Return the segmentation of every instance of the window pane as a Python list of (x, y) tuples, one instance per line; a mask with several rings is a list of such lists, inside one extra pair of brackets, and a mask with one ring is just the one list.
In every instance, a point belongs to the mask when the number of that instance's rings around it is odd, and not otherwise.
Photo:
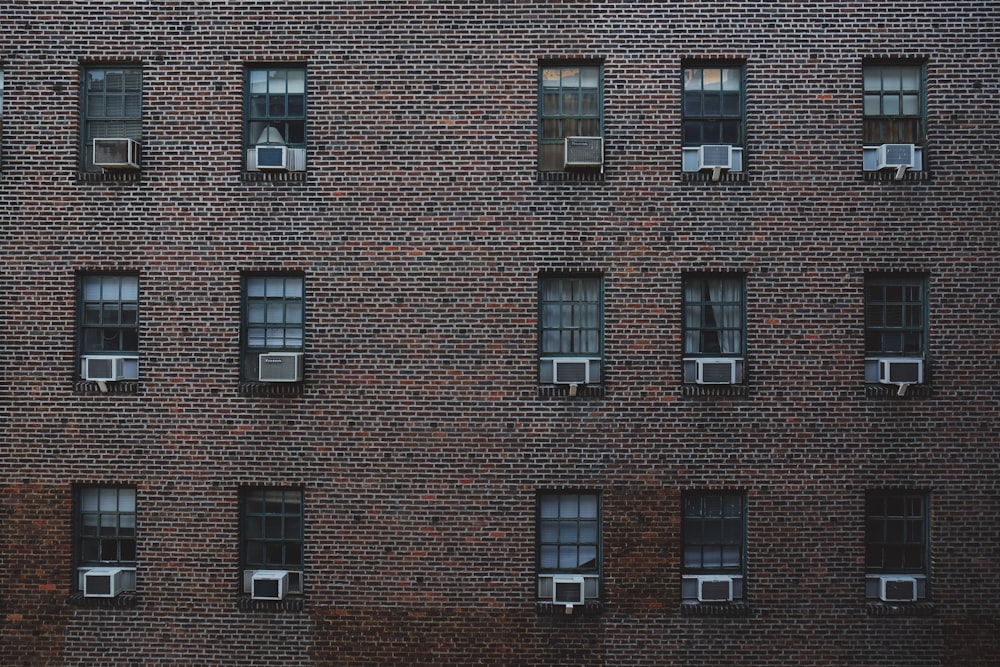
[(287, 81), (287, 92), (290, 94), (298, 94), (300, 95), (305, 93), (305, 69), (293, 69), (287, 71), (286, 79)]

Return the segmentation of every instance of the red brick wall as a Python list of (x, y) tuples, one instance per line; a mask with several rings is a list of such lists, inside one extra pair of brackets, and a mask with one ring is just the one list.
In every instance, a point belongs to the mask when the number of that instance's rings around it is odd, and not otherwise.
[[(577, 665), (991, 665), (999, 653), (1000, 541), (997, 435), (998, 261), (996, 114), (997, 11), (981, 1), (912, 9), (871, 3), (356, 3), (199, 3), (199, 11), (162, 2), (19, 3), (0, 14), (0, 59), (5, 75), (0, 202), (0, 347), (0, 425), (4, 434), (0, 504), (0, 642), (10, 665)], [(605, 285), (606, 392), (603, 398), (541, 398), (536, 385), (537, 276), (547, 270), (601, 271)], [(604, 610), (598, 615), (546, 616), (534, 606), (534, 498), (539, 489), (588, 488), (603, 493)], [(680, 492), (700, 488), (745, 489), (748, 499), (747, 616), (686, 616), (680, 612)], [(928, 489), (931, 500), (932, 615), (872, 617), (864, 609), (864, 498), (867, 488)], [(863, 383), (863, 276), (873, 270), (929, 273), (932, 393), (895, 401), (867, 398)], [(540, 183), (535, 174), (537, 65), (558, 57), (603, 59), (607, 167), (598, 182)], [(692, 398), (681, 393), (681, 273), (736, 269), (747, 274), (749, 396)], [(240, 272), (277, 269), (303, 272), (307, 289), (306, 382), (301, 397), (239, 395)], [(301, 610), (239, 609), (238, 487), (243, 484), (302, 485), (306, 504), (305, 604)], [(744, 59), (747, 70), (747, 182), (685, 183), (680, 172), (680, 63), (683, 58)], [(861, 61), (868, 57), (926, 59), (930, 180), (867, 183), (861, 172)], [(140, 533), (137, 600), (132, 607), (71, 604), (73, 483), (136, 484)], [(309, 167), (304, 183), (248, 183), (240, 180), (243, 65), (270, 60), (308, 63)], [(141, 276), (141, 381), (135, 394), (101, 394), (75, 389), (75, 277), (79, 271), (132, 270)], [(143, 65), (143, 170), (139, 182), (79, 183), (76, 178), (81, 61), (136, 60)]]

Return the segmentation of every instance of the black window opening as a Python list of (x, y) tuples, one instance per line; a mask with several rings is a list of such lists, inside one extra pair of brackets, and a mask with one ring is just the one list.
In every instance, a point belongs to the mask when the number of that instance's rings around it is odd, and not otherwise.
[[(242, 555), (241, 562), (243, 589), (246, 594), (253, 594), (255, 585), (254, 575), (259, 574), (260, 587), (268, 588), (275, 585), (276, 594), (261, 596), (266, 599), (279, 598), (286, 594), (299, 594), (303, 593), (304, 501), (302, 488), (243, 488), (241, 497), (242, 513)], [(269, 578), (271, 573), (279, 573), (286, 578), (279, 586), (274, 584), (275, 579)]]
[(746, 531), (746, 505), (745, 494), (738, 492), (690, 492), (682, 495), (682, 598), (689, 602), (733, 602), (744, 598)]
[(866, 597), (894, 603), (914, 602), (929, 597), (929, 508), (928, 495), (922, 492), (902, 491), (873, 491), (866, 494), (865, 517), (865, 537)]
[(76, 574), (72, 588), (87, 597), (112, 598), (126, 591), (134, 591), (136, 587), (135, 569), (137, 562), (137, 528), (136, 489), (132, 487), (106, 486), (82, 486), (75, 489), (75, 515), (74, 519)]
[(139, 371), (139, 277), (135, 275), (115, 274), (86, 274), (79, 277), (79, 377), (84, 380), (103, 382), (114, 382), (122, 380), (137, 380)]

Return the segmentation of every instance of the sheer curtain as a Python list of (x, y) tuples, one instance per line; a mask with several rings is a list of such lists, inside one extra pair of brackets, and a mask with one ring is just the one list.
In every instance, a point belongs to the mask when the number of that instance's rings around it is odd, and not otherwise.
[(714, 279), (709, 281), (709, 292), (719, 329), (719, 352), (723, 354), (741, 354), (741, 321), (742, 315), (740, 307), (741, 293), (741, 286), (739, 281), (734, 279)]

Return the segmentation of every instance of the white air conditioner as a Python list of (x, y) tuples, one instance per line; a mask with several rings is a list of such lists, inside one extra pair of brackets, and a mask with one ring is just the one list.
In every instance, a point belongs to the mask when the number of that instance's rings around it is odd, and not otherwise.
[(303, 374), (303, 353), (277, 352), (261, 353), (258, 358), (258, 379), (262, 382), (297, 382), (302, 380)]
[(139, 169), (140, 144), (136, 141), (126, 138), (94, 138), (93, 143), (93, 165), (107, 169)]
[(266, 171), (283, 171), (288, 169), (288, 160), (289, 152), (286, 146), (258, 146), (253, 149), (255, 156), (255, 166), (257, 170)]
[(564, 138), (564, 166), (569, 167), (596, 167), (603, 165), (603, 137), (587, 137), (575, 136)]
[(891, 357), (879, 359), (879, 382), (885, 384), (905, 385), (912, 384), (919, 384), (923, 382), (923, 360), (919, 358), (906, 358)]
[(914, 144), (883, 144), (878, 146), (876, 162), (877, 169), (911, 169), (915, 168), (915, 156), (916, 148)]
[(553, 382), (556, 384), (588, 384), (590, 381), (590, 371), (591, 359), (587, 358), (558, 358), (552, 360), (553, 368)]
[(103, 568), (92, 568), (83, 573), (82, 589), (84, 597), (94, 597), (113, 598), (123, 591), (123, 568), (115, 568), (105, 567)]
[(84, 355), (82, 361), (81, 378), (87, 381), (107, 382), (125, 379), (125, 358), (117, 355)]
[(732, 145), (702, 145), (699, 149), (699, 170), (732, 169), (733, 159)]
[(585, 598), (585, 577), (577, 575), (553, 575), (552, 580), (552, 600), (553, 604), (560, 605), (567, 607), (567, 613), (571, 613), (571, 609), (575, 606), (584, 604)]
[(287, 596), (289, 572), (285, 570), (259, 570), (253, 573), (251, 580), (251, 598), (258, 600), (282, 600)]
[(725, 385), (737, 383), (737, 373), (738, 359), (732, 358), (695, 358), (697, 384), (714, 384)]
[(917, 598), (917, 583), (916, 578), (905, 576), (881, 576), (879, 579), (879, 595), (882, 600), (888, 602), (914, 602)]
[(702, 602), (728, 602), (733, 600), (733, 577), (722, 575), (702, 575), (697, 577), (698, 583), (698, 600)]

